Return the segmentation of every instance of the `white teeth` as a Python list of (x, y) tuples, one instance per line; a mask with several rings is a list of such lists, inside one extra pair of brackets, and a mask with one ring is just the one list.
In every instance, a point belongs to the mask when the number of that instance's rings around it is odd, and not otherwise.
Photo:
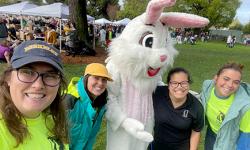
[(100, 90), (100, 88), (96, 87), (97, 90)]
[(29, 93), (31, 94), (26, 94), (29, 98), (36, 99), (40, 99), (44, 97), (46, 95), (42, 94), (33, 94)]
[(224, 88), (224, 92), (230, 92), (230, 89), (226, 88)]

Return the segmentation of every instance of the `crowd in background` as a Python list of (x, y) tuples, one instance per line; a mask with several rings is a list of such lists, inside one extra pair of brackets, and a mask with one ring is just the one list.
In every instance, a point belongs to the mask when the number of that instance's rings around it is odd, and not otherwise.
[[(61, 20), (61, 21), (57, 18), (45, 17), (23, 16), (18, 16), (12, 15), (14, 16), (1, 16), (1, 22), (7, 27), (8, 31), (8, 36), (5, 40), (1, 40), (1, 46), (7, 47), (12, 50), (18, 44), (23, 41), (32, 40), (41, 40), (46, 42), (51, 45), (55, 46), (57, 49), (61, 46), (63, 50), (66, 50), (67, 54), (73, 54), (81, 48), (81, 49), (87, 45), (79, 42), (79, 38), (77, 30), (75, 24), (68, 20)], [(88, 29), (89, 35), (88, 42), (91, 43), (95, 42), (102, 47), (106, 49), (110, 43), (112, 39), (120, 35), (125, 26), (115, 26), (111, 24), (97, 25), (99, 24), (88, 23)], [(3, 54), (2, 54), (1, 58), (5, 58)], [(61, 24), (61, 29), (59, 28)]]
[(188, 31), (182, 30), (178, 28), (176, 30), (171, 33), (171, 37), (176, 40), (176, 43), (179, 44), (187, 44), (187, 43), (192, 45), (196, 44), (196, 40), (197, 41), (199, 37), (202, 42), (207, 42), (210, 38), (209, 33), (207, 32), (202, 31), (198, 33), (194, 33), (193, 31)]

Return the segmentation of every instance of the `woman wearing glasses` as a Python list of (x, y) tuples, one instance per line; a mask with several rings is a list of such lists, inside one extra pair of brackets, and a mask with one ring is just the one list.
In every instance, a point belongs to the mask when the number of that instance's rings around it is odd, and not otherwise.
[(4, 71), (0, 78), (0, 145), (1, 149), (28, 149), (51, 150), (68, 149), (68, 135), (65, 111), (63, 106), (62, 99), (63, 96), (61, 91), (65, 90), (66, 87), (61, 60), (59, 57), (59, 51), (46, 43), (41, 41), (27, 41), (19, 45), (14, 51), (9, 67)]
[(154, 136), (154, 140), (150, 146), (150, 150), (195, 150), (197, 149), (200, 137), (200, 133), (203, 127), (204, 123), (204, 116), (202, 104), (199, 101), (199, 100), (189, 93), (190, 86), (191, 80), (189, 73), (185, 69), (181, 68), (174, 68), (168, 72), (167, 80), (168, 86), (158, 86), (153, 96), (153, 102), (155, 118)]
[(250, 89), (249, 85), (245, 83), (241, 83), (243, 65), (235, 63), (227, 63), (220, 68), (215, 76), (213, 80), (208, 80), (204, 81), (201, 94), (201, 98), (202, 102), (205, 107), (206, 122), (208, 126), (205, 139), (205, 150), (235, 150), (236, 148), (242, 150), (248, 150), (250, 146), (250, 126), (249, 122), (250, 114)]

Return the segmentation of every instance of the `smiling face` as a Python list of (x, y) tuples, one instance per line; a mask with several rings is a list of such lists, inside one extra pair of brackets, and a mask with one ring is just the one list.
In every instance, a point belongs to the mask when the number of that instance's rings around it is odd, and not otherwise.
[(88, 91), (95, 97), (100, 96), (105, 90), (107, 86), (107, 78), (103, 77), (90, 75), (88, 78), (87, 85)]
[(234, 93), (238, 90), (240, 84), (241, 78), (241, 74), (240, 72), (233, 69), (224, 69), (220, 75), (216, 75), (214, 79), (215, 83), (215, 90), (217, 95), (221, 97), (227, 97)]
[[(13, 102), (16, 107), (21, 113), (24, 116), (30, 118), (35, 118), (53, 102), (57, 94), (59, 87), (59, 85), (53, 86), (55, 87), (46, 86), (43, 81), (41, 76), (39, 76), (37, 80), (32, 83), (25, 83), (19, 80), (17, 75), (17, 71), (13, 70), (10, 75), (10, 77), (8, 81), (8, 84), (10, 88), (10, 92), (11, 98)], [(54, 72), (55, 70), (51, 65), (44, 63), (33, 63), (35, 64), (25, 66), (25, 68), (27, 68), (37, 72), (40, 73)]]
[(169, 91), (169, 95), (171, 99), (171, 100), (184, 101), (186, 100), (186, 97), (188, 93), (190, 86), (189, 88), (188, 75), (186, 73), (182, 72), (179, 72), (172, 74), (170, 78), (169, 87), (168, 85)]

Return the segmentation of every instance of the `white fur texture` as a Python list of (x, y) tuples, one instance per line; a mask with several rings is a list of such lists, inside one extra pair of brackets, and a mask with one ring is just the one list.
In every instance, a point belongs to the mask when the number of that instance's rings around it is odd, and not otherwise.
[[(108, 60), (111, 60), (113, 64), (117, 65), (117, 70), (126, 78), (132, 81), (135, 87), (144, 91), (148, 90), (152, 91), (154, 89), (157, 82), (162, 73), (166, 70), (167, 66), (172, 65), (175, 57), (178, 52), (174, 48), (171, 39), (169, 35), (168, 28), (163, 26), (159, 21), (153, 26), (145, 25), (143, 21), (144, 15), (136, 18), (130, 23), (127, 26), (119, 37), (119, 38), (113, 40), (109, 49), (109, 56)], [(153, 48), (144, 47), (139, 44), (139, 40), (144, 33), (149, 31), (153, 33), (154, 41)], [(147, 74), (147, 70), (149, 67), (156, 68), (161, 68), (160, 72), (154, 77), (149, 77)], [(162, 62), (160, 60), (160, 55), (166, 55), (167, 57), (166, 61)]]

